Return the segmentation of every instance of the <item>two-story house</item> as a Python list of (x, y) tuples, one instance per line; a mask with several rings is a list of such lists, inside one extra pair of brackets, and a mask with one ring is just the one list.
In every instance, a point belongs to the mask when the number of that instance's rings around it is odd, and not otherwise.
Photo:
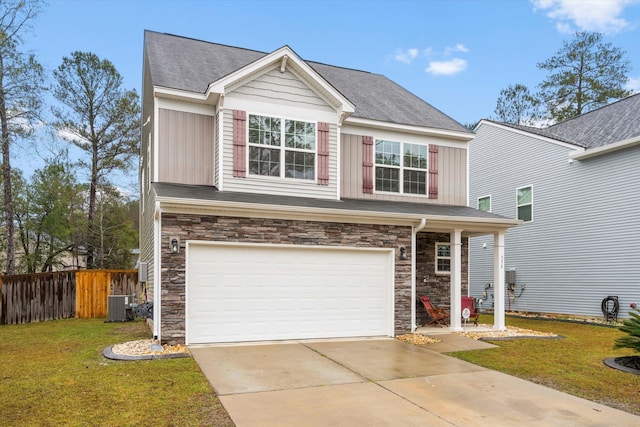
[[(619, 317), (627, 317), (634, 304), (640, 305), (640, 203), (637, 194), (640, 183), (640, 93), (542, 130), (484, 120), (476, 128), (477, 135), (470, 147), (470, 204), (504, 216), (521, 219), (524, 223), (507, 234), (505, 268), (514, 277), (505, 302), (508, 309), (522, 311), (597, 316), (603, 315), (603, 301), (606, 315), (614, 312), (616, 296)], [(481, 237), (470, 239), (470, 263), (471, 293), (478, 297), (483, 295), (487, 283), (493, 282), (492, 240)], [(491, 304), (491, 287), (485, 303)]]
[[(460, 329), (460, 296), (467, 292), (468, 236), (493, 234), (497, 260), (503, 256), (504, 234), (519, 222), (467, 207), (467, 149), (474, 133), (382, 75), (306, 61), (287, 46), (266, 53), (147, 31), (144, 44), (143, 122), (141, 152), (141, 261), (148, 266), (147, 293), (154, 305), (153, 333), (164, 342), (207, 343), (341, 337), (390, 336), (411, 331), (426, 320), (426, 312), (416, 304), (417, 295), (429, 295), (436, 303), (451, 305), (453, 329)], [(504, 315), (496, 317), (496, 328), (504, 328)], [(502, 263), (496, 263), (496, 278), (502, 278)]]

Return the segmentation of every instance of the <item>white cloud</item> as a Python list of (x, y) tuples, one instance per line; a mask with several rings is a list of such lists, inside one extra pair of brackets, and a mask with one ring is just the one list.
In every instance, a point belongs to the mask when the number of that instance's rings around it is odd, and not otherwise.
[(417, 57), (419, 52), (417, 48), (411, 48), (405, 51), (398, 51), (395, 56), (396, 60), (404, 63), (409, 64)]
[(531, 0), (535, 11), (540, 10), (547, 11), (547, 16), (556, 22), (556, 27), (559, 32), (568, 33), (578, 30), (587, 31), (595, 31), (607, 33), (617, 33), (631, 26), (621, 15), (625, 7), (640, 2), (640, 0), (601, 0), (595, 1), (573, 0)]
[(454, 58), (447, 61), (434, 61), (430, 62), (428, 67), (425, 71), (431, 74), (436, 75), (453, 75), (461, 72), (466, 69), (468, 64), (466, 60), (458, 58)]
[(422, 54), (427, 57), (432, 55), (433, 53), (433, 47), (428, 47), (422, 51)]
[(449, 46), (445, 48), (444, 53), (447, 57), (453, 53), (457, 52), (461, 52), (465, 53), (470, 52), (468, 48), (462, 44), (459, 43), (452, 47), (449, 47)]
[(626, 89), (629, 90), (633, 91), (635, 93), (640, 93), (640, 77), (636, 77), (638, 78), (629, 78), (625, 86)]

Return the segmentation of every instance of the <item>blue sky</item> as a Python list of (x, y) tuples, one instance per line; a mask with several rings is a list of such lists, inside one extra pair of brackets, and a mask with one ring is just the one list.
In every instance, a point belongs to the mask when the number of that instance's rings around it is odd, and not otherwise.
[(76, 50), (92, 52), (113, 62), (124, 78), (125, 87), (141, 91), (143, 33), (145, 29), (268, 52), (287, 44), (304, 59), (383, 74), (463, 124), (492, 116), (500, 90), (511, 84), (522, 83), (533, 89), (546, 76), (535, 65), (552, 56), (575, 31), (582, 30), (605, 32), (605, 41), (626, 51), (633, 67), (629, 88), (640, 92), (640, 0), (472, 0), (374, 1), (355, 0), (327, 1), (297, 0), (281, 1), (127, 0), (49, 0), (48, 6), (33, 23), (34, 33), (26, 38), (26, 47), (34, 51), (42, 64), (50, 71), (58, 66), (64, 56)]

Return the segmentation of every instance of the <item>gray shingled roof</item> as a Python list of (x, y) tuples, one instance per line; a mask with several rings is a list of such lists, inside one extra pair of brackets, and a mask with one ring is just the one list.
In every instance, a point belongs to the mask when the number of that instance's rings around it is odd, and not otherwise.
[(323, 209), (400, 214), (428, 216), (454, 217), (459, 218), (496, 220), (497, 221), (512, 220), (505, 217), (464, 206), (440, 205), (421, 203), (350, 199), (334, 200), (284, 196), (264, 195), (260, 194), (223, 191), (217, 191), (215, 187), (166, 183), (152, 183), (156, 196), (161, 197), (200, 200), (205, 201), (215, 201), (245, 203), (260, 205), (271, 205), (297, 207), (309, 207)]
[[(211, 83), (263, 57), (266, 53), (145, 30), (145, 51), (153, 84), (157, 86), (201, 93), (205, 92)], [(353, 117), (460, 132), (472, 133), (467, 128), (421, 99), (382, 75), (307, 61), (308, 65), (314, 69), (330, 84), (352, 102), (355, 106)]]
[(575, 118), (557, 124), (547, 128), (550, 133), (558, 137), (574, 141), (587, 148), (596, 148), (620, 141), (640, 136), (640, 94), (636, 94), (598, 109), (585, 113)]
[(589, 149), (605, 146), (617, 142), (640, 136), (640, 94), (636, 94), (595, 110), (583, 114), (577, 117), (546, 128), (537, 128), (489, 120), (484, 120), (505, 126)]

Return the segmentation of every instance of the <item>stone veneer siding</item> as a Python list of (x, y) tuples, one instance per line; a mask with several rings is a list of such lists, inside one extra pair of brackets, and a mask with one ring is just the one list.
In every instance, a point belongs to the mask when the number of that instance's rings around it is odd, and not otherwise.
[[(396, 334), (411, 332), (411, 239), (412, 227), (406, 226), (358, 224), (276, 219), (209, 216), (186, 214), (162, 214), (161, 284), (161, 333), (162, 343), (185, 343), (185, 242), (189, 240), (306, 245), (388, 248), (396, 249), (395, 268), (395, 301), (394, 328)], [(181, 248), (179, 253), (173, 254), (168, 252), (170, 236), (179, 236)], [(399, 246), (407, 247), (407, 260), (400, 260)]]
[[(443, 307), (448, 309), (450, 306), (450, 275), (435, 274), (435, 246), (436, 242), (450, 242), (451, 238), (449, 233), (433, 233), (421, 232), (417, 234), (416, 251), (416, 296), (417, 298), (423, 295), (430, 297), (431, 301), (438, 307)], [(462, 262), (461, 280), (462, 284), (462, 296), (467, 295), (468, 291), (468, 238), (462, 238), (462, 252), (461, 256)], [(418, 299), (416, 302), (416, 324), (418, 327), (427, 323), (429, 317), (422, 303)]]

